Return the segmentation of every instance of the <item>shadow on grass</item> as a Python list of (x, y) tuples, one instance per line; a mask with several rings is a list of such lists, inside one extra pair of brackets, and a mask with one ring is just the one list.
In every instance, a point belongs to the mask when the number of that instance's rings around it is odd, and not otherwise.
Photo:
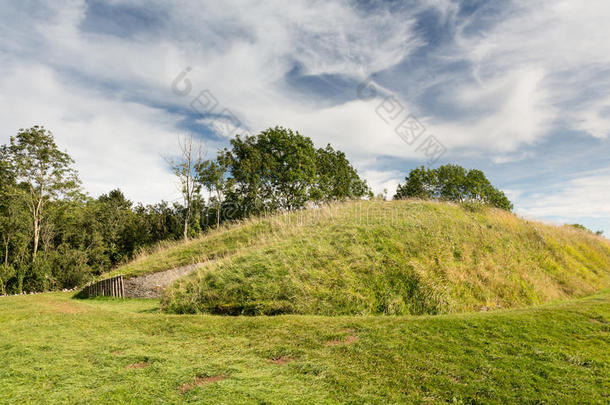
[(146, 313), (155, 314), (162, 313), (160, 305), (155, 307), (147, 309), (143, 309), (135, 312), (139, 313)]

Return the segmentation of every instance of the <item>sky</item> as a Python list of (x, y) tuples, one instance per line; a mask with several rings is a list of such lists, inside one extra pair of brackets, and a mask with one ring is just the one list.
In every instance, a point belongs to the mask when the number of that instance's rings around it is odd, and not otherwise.
[(450, 163), (483, 170), (494, 185), (505, 191), (520, 216), (558, 223), (577, 223), (610, 233), (610, 1), (530, 0), (282, 1), (233, 1), (91, 0), (23, 1), (0, 0), (0, 143), (5, 143), (20, 129), (42, 124), (53, 133), (59, 146), (73, 156), (85, 190), (94, 197), (119, 187), (131, 200), (149, 203), (179, 200), (179, 194), (165, 159), (178, 152), (177, 136), (193, 134), (211, 158), (237, 134), (251, 134), (276, 125), (296, 129), (321, 148), (328, 143), (345, 152), (362, 177), (366, 178), (377, 194), (385, 189), (390, 197), (411, 169), (423, 165), (434, 167)]

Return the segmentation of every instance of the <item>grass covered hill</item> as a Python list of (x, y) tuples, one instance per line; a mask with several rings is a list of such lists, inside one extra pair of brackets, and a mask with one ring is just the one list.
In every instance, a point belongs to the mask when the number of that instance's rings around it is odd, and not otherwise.
[(166, 291), (162, 306), (166, 311), (178, 313), (248, 314), (278, 314), (285, 313), (335, 315), (358, 314), (432, 314), (526, 306), (564, 298), (583, 296), (610, 286), (610, 243), (605, 239), (568, 226), (552, 226), (524, 220), (506, 211), (483, 207), (407, 200), (390, 202), (374, 201), (354, 202), (254, 219), (220, 229), (194, 241), (170, 246), (138, 259), (114, 272), (133, 275), (214, 259), (195, 273), (178, 281)]

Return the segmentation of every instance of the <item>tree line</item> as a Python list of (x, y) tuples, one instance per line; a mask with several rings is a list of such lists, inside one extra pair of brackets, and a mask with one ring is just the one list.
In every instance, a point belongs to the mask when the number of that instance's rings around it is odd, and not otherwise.
[(256, 135), (231, 139), (230, 147), (218, 150), (215, 159), (204, 160), (203, 153), (189, 136), (181, 140), (179, 157), (170, 160), (172, 170), (179, 180), (183, 203), (134, 204), (117, 188), (95, 199), (84, 193), (72, 158), (58, 147), (51, 132), (39, 125), (28, 129), (22, 129), (4, 145), (0, 146), (0, 241), (2, 245), (2, 261), (0, 265), (0, 294), (42, 291), (75, 287), (132, 258), (141, 250), (163, 240), (188, 239), (228, 221), (280, 210), (297, 210), (313, 204), (371, 196), (370, 188), (349, 162), (344, 153), (329, 146), (316, 149), (310, 139), (294, 131), (280, 127), (270, 128)]

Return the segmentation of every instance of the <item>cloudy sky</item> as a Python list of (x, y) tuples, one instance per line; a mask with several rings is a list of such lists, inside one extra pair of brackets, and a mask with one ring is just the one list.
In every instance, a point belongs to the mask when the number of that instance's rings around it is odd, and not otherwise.
[(68, 1), (0, 0), (0, 143), (5, 143), (20, 128), (40, 124), (53, 131), (59, 144), (74, 157), (86, 190), (94, 197), (119, 186), (135, 202), (174, 201), (179, 198), (163, 157), (175, 153), (177, 134), (193, 133), (206, 147), (210, 157), (236, 133), (253, 133), (270, 126), (280, 125), (296, 129), (322, 147), (328, 143), (344, 151), (377, 192), (387, 189), (390, 195), (409, 170), (419, 165), (453, 163), (481, 169), (512, 198), (519, 215), (558, 222), (578, 222), (610, 234), (610, 4), (607, 0), (452, 1), (448, 0), (395, 1), (168, 1), (156, 0)]

